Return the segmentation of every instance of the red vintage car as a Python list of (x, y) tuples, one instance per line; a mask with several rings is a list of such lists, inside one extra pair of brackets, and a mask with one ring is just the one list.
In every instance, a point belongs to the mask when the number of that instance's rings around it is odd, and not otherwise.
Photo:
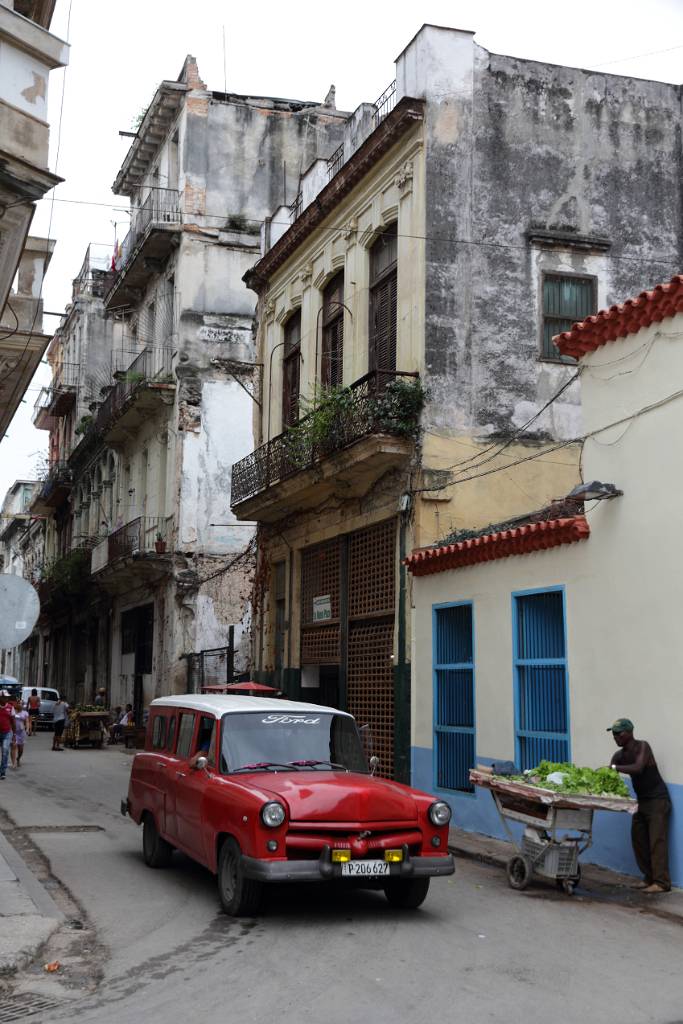
[(266, 883), (342, 881), (368, 888), (381, 888), (394, 906), (415, 908), (426, 898), (431, 876), (452, 875), (455, 866), (448, 848), (449, 805), (427, 794), (371, 774), (353, 716), (328, 707), (268, 698), (225, 695), (189, 695), (157, 699), (151, 703), (145, 749), (134, 756), (127, 798), (120, 808), (143, 827), (143, 859), (152, 868), (167, 866), (176, 848), (216, 873), (221, 904), (228, 914), (241, 915), (257, 913)]

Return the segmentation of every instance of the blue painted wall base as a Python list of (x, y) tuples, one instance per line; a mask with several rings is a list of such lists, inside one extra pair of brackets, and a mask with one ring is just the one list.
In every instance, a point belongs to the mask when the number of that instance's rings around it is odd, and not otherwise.
[[(473, 795), (435, 789), (433, 774), (433, 754), (431, 748), (413, 747), (411, 751), (412, 785), (447, 801), (453, 810), (453, 825), (465, 830), (503, 839), (507, 838), (491, 795), (483, 789), (476, 789)], [(584, 861), (629, 874), (639, 874), (632, 850), (630, 838), (630, 816), (622, 813), (599, 812), (594, 815), (593, 845), (583, 856)], [(671, 820), (669, 850), (670, 867), (673, 885), (683, 887), (683, 786), (668, 784), (673, 807)], [(488, 764), (497, 759), (477, 756), (477, 763)]]

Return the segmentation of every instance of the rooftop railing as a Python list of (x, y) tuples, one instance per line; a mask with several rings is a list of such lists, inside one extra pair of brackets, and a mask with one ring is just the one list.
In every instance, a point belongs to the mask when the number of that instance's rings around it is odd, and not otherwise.
[(344, 144), (343, 141), (328, 159), (327, 162), (327, 169), (328, 181), (332, 179), (338, 172), (344, 164)]
[(333, 410), (326, 409), (324, 430), (307, 430), (306, 426), (316, 415), (315, 410), (304, 417), (295, 426), (271, 439), (232, 467), (231, 502), (233, 506), (262, 492), (272, 485), (291, 477), (363, 438), (378, 433), (406, 435), (406, 426), (412, 426), (411, 415), (417, 427), (419, 413), (406, 412), (400, 420), (391, 412), (390, 403), (381, 400), (390, 393), (388, 389), (393, 381), (400, 379), (412, 380), (419, 386), (419, 374), (384, 371), (372, 371), (343, 391), (344, 398)]
[(111, 278), (112, 269), (112, 256), (111, 249), (107, 250), (106, 246), (90, 244), (87, 249), (84, 260), (78, 275), (73, 281), (73, 299), (86, 294), (96, 297), (103, 297)]
[(294, 201), (290, 206), (290, 214), (292, 224), (301, 215), (303, 208), (303, 192), (299, 191)]
[(373, 122), (373, 127), (376, 128), (388, 115), (394, 109), (396, 102), (396, 80), (394, 80), (382, 93), (374, 103), (375, 111)]

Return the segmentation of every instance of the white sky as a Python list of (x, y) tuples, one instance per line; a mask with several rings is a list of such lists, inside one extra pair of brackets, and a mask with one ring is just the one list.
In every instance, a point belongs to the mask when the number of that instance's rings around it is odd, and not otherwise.
[[(553, 63), (600, 69), (614, 73), (680, 83), (683, 52), (683, 0), (576, 0), (564, 6), (541, 0), (463, 0), (459, 3), (430, 0), (414, 5), (347, 0), (338, 8), (307, 0), (267, 0), (243, 4), (195, 0), (58, 0), (51, 31), (65, 39), (70, 6), (71, 63), (67, 70), (50, 74), (51, 168), (66, 180), (49, 199), (40, 202), (31, 233), (56, 238), (56, 250), (43, 289), (46, 310), (61, 311), (70, 299), (72, 278), (77, 274), (89, 242), (114, 243), (114, 221), (120, 222), (119, 239), (127, 230), (126, 201), (113, 198), (110, 188), (131, 140), (118, 138), (118, 130), (129, 130), (137, 114), (147, 106), (160, 80), (177, 78), (187, 53), (195, 55), (203, 81), (212, 89), (322, 101), (333, 81), (339, 109), (353, 110), (362, 100), (373, 101), (394, 77), (394, 59), (424, 22), (474, 30), (476, 42), (490, 51)], [(34, 430), (30, 418), (40, 386), (49, 381), (48, 367), (41, 366), (0, 448), (0, 498), (15, 479), (32, 476), (37, 454), (46, 449), (47, 432)], [(64, 90), (59, 159), (56, 163), (63, 84)], [(45, 317), (45, 331), (55, 330), (57, 319)], [(100, 206), (70, 204), (67, 199), (105, 204)], [(225, 30), (227, 69), (224, 73), (223, 26)]]

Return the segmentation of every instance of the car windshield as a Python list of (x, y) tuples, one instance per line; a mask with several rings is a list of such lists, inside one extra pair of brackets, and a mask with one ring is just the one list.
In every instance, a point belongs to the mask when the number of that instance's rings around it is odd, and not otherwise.
[(308, 769), (321, 771), (339, 769), (357, 772), (367, 772), (368, 768), (355, 722), (351, 717), (323, 710), (290, 713), (258, 712), (232, 713), (222, 716), (221, 771), (225, 773), (243, 770), (280, 770), (289, 767), (292, 771)]

